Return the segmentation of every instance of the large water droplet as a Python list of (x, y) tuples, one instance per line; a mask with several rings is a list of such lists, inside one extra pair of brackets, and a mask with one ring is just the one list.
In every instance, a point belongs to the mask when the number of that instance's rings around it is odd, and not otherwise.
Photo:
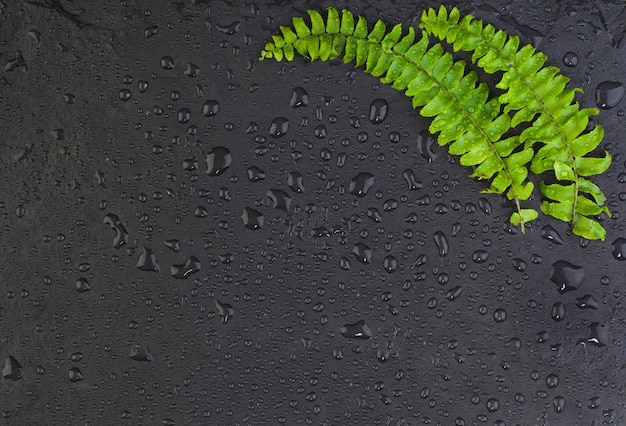
[(160, 268), (156, 256), (150, 248), (144, 247), (139, 257), (136, 265), (138, 269), (143, 271), (154, 272), (160, 272)]
[(437, 154), (433, 151), (433, 147), (437, 146), (435, 137), (425, 129), (419, 133), (417, 140), (417, 145), (418, 151), (422, 157), (431, 162), (435, 161)]
[(361, 263), (366, 264), (370, 264), (372, 261), (373, 252), (368, 246), (363, 243), (359, 242), (353, 246), (352, 252)]
[(371, 103), (369, 115), (369, 119), (373, 124), (378, 124), (385, 120), (388, 112), (388, 104), (386, 100), (382, 99), (376, 99)]
[(271, 124), (268, 132), (272, 137), (277, 138), (283, 136), (288, 133), (289, 127), (289, 122), (287, 118), (283, 117), (278, 117), (273, 120)]
[(172, 265), (170, 269), (171, 276), (178, 279), (186, 279), (191, 275), (200, 271), (201, 269), (201, 263), (198, 258), (194, 256), (190, 256), (183, 265)]
[(206, 117), (212, 117), (217, 115), (219, 111), (220, 107), (218, 101), (214, 100), (208, 100), (204, 103), (203, 108), (203, 115)]
[(618, 260), (622, 261), (626, 260), (626, 239), (624, 238), (617, 238), (612, 244), (612, 253), (614, 258)]
[(569, 291), (575, 290), (583, 281), (585, 277), (585, 272), (583, 268), (572, 264), (566, 261), (559, 260), (553, 264), (550, 271), (550, 280), (557, 285), (557, 290), (562, 294)]
[(2, 374), (3, 378), (12, 380), (16, 381), (21, 379), (23, 373), (23, 369), (18, 361), (12, 356), (8, 356), (5, 360), (4, 365), (2, 370)]
[(290, 105), (295, 108), (307, 106), (309, 103), (309, 96), (305, 89), (301, 87), (294, 87), (292, 93), (290, 101)]
[(291, 190), (292, 190), (297, 193), (302, 193), (305, 189), (303, 183), (303, 175), (299, 172), (291, 172), (288, 174), (288, 178), (287, 183)]
[(447, 256), (449, 249), (449, 245), (446, 237), (444, 233), (440, 231), (436, 231), (434, 235), (434, 239), (435, 243), (437, 246), (439, 253), (440, 256), (443, 257)]
[(114, 214), (110, 213), (104, 216), (103, 222), (111, 227), (115, 231), (115, 235), (113, 241), (113, 247), (118, 249), (127, 244), (129, 239), (129, 235), (125, 227), (121, 223), (119, 217)]
[(346, 324), (340, 328), (341, 335), (347, 338), (358, 339), (369, 339), (373, 334), (373, 333), (369, 325), (363, 320), (360, 320), (353, 324)]
[(541, 232), (541, 236), (545, 239), (560, 245), (564, 244), (564, 242), (559, 233), (550, 225), (547, 225), (542, 228)]
[(409, 169), (408, 169), (403, 172), (403, 176), (410, 190), (415, 190), (423, 188), (423, 184), (417, 180), (413, 171)]
[(553, 305), (551, 312), (551, 316), (554, 321), (561, 321), (564, 319), (566, 311), (565, 310), (565, 306), (562, 302), (558, 302)]
[(576, 306), (582, 309), (598, 309), (600, 304), (599, 303), (592, 295), (587, 294), (583, 296), (576, 299)]
[(608, 341), (608, 328), (604, 325), (597, 322), (593, 322), (588, 326), (587, 331), (587, 336), (583, 343), (587, 343), (602, 347), (607, 345)]
[(232, 165), (233, 158), (231, 152), (227, 148), (220, 146), (214, 148), (207, 154), (206, 161), (207, 165), (207, 169), (206, 173), (210, 176), (217, 176), (223, 173), (226, 169)]
[(245, 207), (241, 217), (244, 225), (247, 229), (257, 230), (262, 228), (264, 223), (264, 215), (260, 212), (254, 209), (249, 207)]
[(355, 177), (351, 179), (349, 186), (349, 190), (351, 194), (361, 197), (365, 196), (368, 192), (373, 186), (375, 182), (375, 177), (370, 173), (365, 172), (361, 172)]
[(277, 189), (271, 189), (267, 191), (267, 195), (270, 199), (274, 208), (280, 209), (289, 212), (291, 204), (291, 198), (285, 191)]
[(614, 107), (620, 102), (624, 95), (625, 90), (623, 84), (618, 82), (608, 81), (603, 82), (599, 83), (596, 89), (596, 103), (599, 108), (605, 109), (609, 109)]

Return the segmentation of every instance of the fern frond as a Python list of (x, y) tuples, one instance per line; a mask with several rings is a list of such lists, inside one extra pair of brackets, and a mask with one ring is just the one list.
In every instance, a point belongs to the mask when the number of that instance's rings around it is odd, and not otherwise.
[(411, 26), (405, 34), (400, 23), (387, 32), (386, 24), (378, 20), (370, 31), (366, 18), (354, 16), (349, 10), (338, 11), (330, 6), (326, 20), (315, 10), (308, 10), (310, 25), (301, 17), (293, 18), (293, 28), (281, 27), (282, 36), (275, 35), (272, 43), (266, 44), (260, 59), (269, 58), (292, 60), (294, 51), (311, 60), (331, 60), (343, 56), (343, 63), (353, 62), (368, 73), (412, 98), (412, 104), (424, 117), (434, 117), (429, 128), (430, 133), (438, 134), (438, 144), (448, 145), (449, 153), (460, 156), (461, 165), (476, 167), (471, 176), (491, 181), (485, 192), (504, 194), (515, 203), (517, 211), (511, 216), (511, 222), (524, 230), (524, 224), (538, 217), (535, 209), (522, 209), (520, 202), (529, 198), (533, 190), (533, 184), (529, 182), (527, 165), (531, 162), (534, 152), (531, 146), (524, 146), (519, 136), (502, 137), (512, 126), (511, 117), (502, 111), (502, 102), (497, 98), (488, 99), (488, 85), (479, 81), (476, 72), (466, 73), (464, 61), (454, 61), (452, 55), (439, 44), (429, 45), (429, 38), (423, 32), (419, 38)]
[(582, 90), (575, 88), (565, 88), (570, 79), (559, 73), (559, 68), (552, 66), (544, 67), (547, 57), (529, 45), (521, 45), (519, 37), (510, 35), (468, 15), (462, 17), (457, 7), (448, 11), (443, 5), (438, 10), (430, 9), (423, 13), (420, 26), (424, 31), (452, 45), (455, 51), (472, 52), (472, 61), (491, 74), (502, 72), (502, 76), (496, 86), (504, 91), (499, 100), (504, 106), (505, 113), (513, 112), (511, 124), (513, 128), (522, 123), (531, 122), (530, 126), (521, 132), (520, 139), (526, 149), (536, 144), (541, 145), (532, 160), (530, 168), (533, 173), (540, 174), (551, 171), (559, 182), (551, 185), (542, 184), (540, 188), (547, 199), (540, 206), (544, 213), (571, 223), (574, 234), (590, 239), (604, 239), (605, 231), (599, 223), (590, 217), (604, 212), (611, 215), (605, 204), (606, 199), (600, 188), (582, 177), (603, 173), (610, 165), (612, 156), (607, 152), (600, 158), (586, 156), (597, 148), (604, 135), (603, 127), (596, 125), (590, 132), (586, 132), (590, 116), (599, 113), (595, 108), (580, 109), (578, 103), (573, 103), (575, 93)]

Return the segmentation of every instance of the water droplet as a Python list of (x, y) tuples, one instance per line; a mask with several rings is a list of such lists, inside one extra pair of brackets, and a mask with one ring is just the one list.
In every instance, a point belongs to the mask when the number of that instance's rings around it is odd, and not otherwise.
[(288, 174), (288, 178), (287, 183), (291, 190), (292, 190), (297, 193), (301, 193), (304, 192), (303, 177), (301, 173), (299, 172), (291, 172)]
[(361, 263), (366, 264), (370, 264), (372, 261), (373, 252), (368, 246), (363, 243), (359, 242), (353, 246), (352, 252)]
[(576, 67), (579, 61), (579, 59), (575, 52), (568, 52), (564, 55), (563, 60), (563, 62), (566, 66), (571, 67)]
[(384, 121), (387, 115), (388, 111), (388, 104), (386, 100), (382, 99), (376, 99), (371, 103), (370, 107), (369, 118), (370, 122), (375, 123), (373, 124), (378, 124)]
[(291, 205), (292, 198), (284, 191), (276, 189), (271, 189), (267, 191), (267, 195), (270, 199), (274, 208), (280, 209), (289, 212)]
[(367, 211), (367, 216), (375, 222), (377, 223), (381, 223), (382, 221), (382, 217), (380, 213), (376, 208), (372, 207), (370, 207)]
[(183, 265), (172, 265), (170, 268), (170, 272), (173, 277), (179, 279), (186, 279), (191, 275), (200, 271), (201, 269), (201, 263), (198, 258), (194, 256), (190, 256)]
[(309, 103), (309, 96), (305, 89), (301, 87), (294, 87), (292, 93), (290, 101), (290, 105), (294, 108), (307, 106)]
[(564, 244), (564, 242), (560, 235), (552, 226), (548, 225), (547, 225), (542, 228), (541, 232), (541, 236), (545, 239), (560, 245)]
[(153, 356), (148, 346), (136, 344), (131, 347), (131, 349), (129, 353), (129, 357), (133, 360), (143, 362), (153, 362)]
[(433, 147), (437, 145), (435, 137), (431, 134), (425, 129), (419, 133), (417, 140), (417, 146), (419, 154), (424, 158), (430, 163), (435, 161), (438, 155), (433, 151)]
[(479, 208), (487, 215), (491, 215), (492, 211), (492, 206), (490, 202), (485, 198), (481, 197), (478, 201)]
[(68, 372), (68, 377), (71, 382), (76, 382), (80, 381), (84, 379), (83, 373), (81, 371), (78, 367), (72, 367)]
[(369, 173), (365, 172), (361, 172), (355, 177), (351, 179), (349, 186), (349, 190), (351, 194), (356, 195), (360, 197), (364, 197), (373, 186), (375, 182), (374, 174)]
[(551, 389), (556, 388), (559, 384), (559, 378), (557, 375), (553, 374), (549, 374), (546, 378), (546, 385)]
[(436, 245), (438, 249), (440, 257), (446, 257), (449, 251), (449, 244), (446, 237), (444, 233), (440, 231), (436, 231), (433, 238)]
[(589, 399), (588, 403), (588, 407), (591, 409), (595, 409), (599, 408), (602, 404), (601, 398), (598, 396), (597, 396)]
[(146, 39), (150, 38), (158, 33), (158, 31), (159, 27), (156, 25), (152, 25), (145, 28), (144, 29), (144, 36)]
[(588, 326), (587, 331), (587, 338), (582, 342), (586, 343), (593, 344), (600, 347), (606, 346), (608, 342), (608, 328), (604, 325), (597, 322), (593, 322)]
[(2, 374), (3, 378), (12, 380), (16, 381), (22, 378), (23, 369), (18, 361), (12, 356), (8, 356), (5, 359), (4, 365), (2, 370)]
[(271, 124), (268, 132), (272, 137), (277, 138), (284, 136), (288, 132), (289, 128), (289, 122), (287, 118), (283, 117), (278, 117), (273, 120)]
[(417, 180), (413, 171), (409, 169), (408, 169), (403, 172), (403, 176), (410, 190), (415, 190), (423, 188), (423, 184)]
[(518, 258), (514, 258), (512, 261), (512, 262), (514, 269), (518, 271), (518, 272), (522, 272), (526, 271), (527, 267), (527, 263), (522, 259)]
[(233, 158), (231, 153), (228, 149), (224, 147), (219, 146), (214, 148), (207, 154), (206, 161), (207, 165), (207, 169), (206, 173), (210, 176), (217, 176), (221, 174), (232, 165)]
[(218, 312), (222, 319), (222, 323), (226, 324), (234, 315), (235, 314), (235, 310), (230, 304), (221, 302), (220, 301), (216, 299), (215, 303), (217, 308)]
[(500, 323), (505, 321), (507, 317), (507, 313), (504, 309), (500, 308), (499, 308), (495, 310), (493, 315), (494, 319), (497, 323)]
[(617, 238), (612, 244), (611, 248), (612, 250), (613, 257), (617, 260), (623, 261), (626, 260), (626, 239), (624, 238)]
[(104, 216), (103, 222), (111, 227), (115, 232), (115, 236), (113, 240), (113, 247), (118, 249), (127, 244), (129, 239), (129, 235), (125, 227), (121, 223), (119, 217), (114, 214), (110, 213)]
[(576, 306), (582, 309), (594, 309), (594, 310), (599, 308), (599, 302), (592, 296), (588, 294), (585, 295), (576, 299)]
[(562, 413), (565, 407), (565, 399), (561, 396), (556, 396), (553, 400), (553, 405), (555, 412), (560, 413)]
[(363, 320), (360, 320), (353, 324), (346, 324), (340, 328), (341, 335), (347, 338), (358, 339), (369, 339), (373, 334), (373, 333), (369, 325)]
[(445, 298), (451, 301), (455, 300), (462, 294), (463, 290), (462, 286), (457, 286), (447, 291)]
[(197, 77), (200, 71), (200, 70), (199, 66), (195, 64), (190, 62), (184, 71), (184, 74), (189, 77)]
[(161, 67), (166, 70), (170, 70), (174, 69), (176, 62), (171, 56), (163, 56), (160, 61)]
[(499, 408), (499, 402), (498, 400), (494, 398), (491, 398), (486, 401), (486, 407), (488, 411), (492, 413), (497, 411)]
[(246, 207), (243, 212), (241, 216), (243, 224), (247, 229), (257, 230), (262, 228), (264, 223), (264, 215), (260, 212), (250, 207)]
[(394, 256), (390, 255), (389, 255), (384, 258), (383, 265), (384, 269), (389, 273), (391, 273), (397, 270), (398, 265), (398, 261), (397, 260)]
[(202, 112), (204, 117), (212, 117), (217, 115), (219, 111), (220, 107), (218, 101), (214, 100), (208, 100), (204, 103)]
[(132, 96), (132, 94), (130, 90), (128, 89), (121, 89), (118, 94), (120, 100), (125, 102), (129, 100)]
[(174, 252), (178, 252), (181, 250), (181, 246), (179, 240), (175, 239), (170, 239), (172, 240), (168, 240), (164, 241), (165, 245), (169, 248)]
[(150, 248), (144, 247), (140, 255), (136, 264), (137, 268), (143, 271), (154, 272), (160, 272), (160, 268), (156, 256)]
[(216, 25), (214, 25), (216, 29), (226, 35), (233, 35), (240, 31), (239, 30), (241, 25), (239, 21), (235, 21), (230, 24), (226, 25), (214, 24)]
[(75, 285), (76, 290), (81, 293), (91, 290), (91, 286), (87, 279), (83, 278), (80, 278), (76, 280)]
[(585, 272), (583, 268), (562, 260), (554, 263), (551, 268), (550, 273), (550, 280), (557, 285), (557, 290), (562, 294), (569, 291), (575, 290), (583, 281), (585, 277)]
[(473, 262), (478, 263), (483, 263), (487, 261), (489, 257), (489, 253), (483, 250), (477, 250), (472, 254), (472, 258)]
[(566, 311), (565, 310), (565, 305), (561, 302), (557, 302), (552, 306), (551, 315), (552, 319), (555, 321), (561, 321), (564, 319)]
[(615, 107), (622, 99), (624, 95), (625, 90), (623, 84), (618, 82), (608, 81), (603, 82), (599, 83), (596, 89), (596, 103), (599, 108), (605, 109), (609, 109)]

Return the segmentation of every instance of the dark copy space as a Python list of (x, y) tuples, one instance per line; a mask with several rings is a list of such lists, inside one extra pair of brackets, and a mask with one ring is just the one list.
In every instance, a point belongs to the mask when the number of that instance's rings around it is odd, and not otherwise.
[(479, 193), (485, 186), (427, 133), (428, 121), (411, 108), (410, 99), (350, 65), (307, 61), (299, 56), (290, 64), (258, 59), (265, 42), (294, 16), (330, 5), (391, 24), (417, 25), (422, 11), (436, 2), (344, 2), (144, 1), (0, 0), (0, 173), (0, 362), (0, 423), (8, 425), (570, 425), (626, 425), (625, 199), (624, 100), (606, 97), (602, 89), (616, 89), (626, 81), (626, 13), (623, 1), (467, 1), (451, 4), (536, 46), (583, 92), (576, 95), (582, 107), (606, 106), (592, 119), (606, 129), (603, 145), (614, 157), (608, 172), (593, 178), (607, 196), (613, 216), (603, 218), (606, 241), (586, 241), (572, 234), (567, 224), (542, 215), (523, 234), (507, 222), (512, 206), (503, 196)]

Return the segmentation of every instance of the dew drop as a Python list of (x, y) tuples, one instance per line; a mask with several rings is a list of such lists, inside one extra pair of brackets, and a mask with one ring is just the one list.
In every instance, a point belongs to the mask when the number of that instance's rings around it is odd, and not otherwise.
[(171, 265), (170, 270), (171, 276), (177, 279), (185, 279), (201, 270), (201, 263), (198, 258), (194, 256), (190, 256), (183, 265)]
[(212, 117), (217, 115), (219, 111), (220, 107), (218, 101), (214, 100), (208, 100), (204, 103), (202, 112), (204, 117)]
[(2, 377), (6, 379), (10, 379), (16, 381), (22, 378), (23, 370), (22, 366), (20, 364), (13, 356), (9, 355), (5, 360), (2, 371)]
[(562, 321), (565, 317), (565, 305), (561, 302), (556, 302), (552, 307), (551, 312), (551, 316), (554, 321)]
[(542, 228), (541, 232), (541, 236), (545, 239), (560, 245), (564, 244), (564, 242), (559, 233), (550, 225), (547, 225)]
[(566, 66), (571, 67), (575, 67), (578, 65), (579, 59), (575, 52), (568, 52), (564, 55), (563, 60), (563, 62)]

